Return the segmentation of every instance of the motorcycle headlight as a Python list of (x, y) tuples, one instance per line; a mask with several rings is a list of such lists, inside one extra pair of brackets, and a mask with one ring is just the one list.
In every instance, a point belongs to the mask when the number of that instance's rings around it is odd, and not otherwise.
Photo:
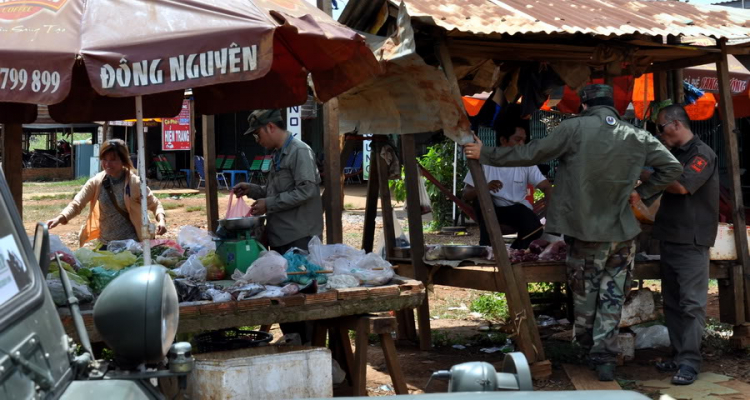
[(94, 323), (105, 343), (114, 351), (116, 360), (124, 368), (134, 367), (142, 363), (153, 364), (163, 360), (175, 338), (179, 320), (179, 308), (176, 290), (165, 267), (154, 265), (135, 268), (121, 275), (104, 289), (94, 307)]

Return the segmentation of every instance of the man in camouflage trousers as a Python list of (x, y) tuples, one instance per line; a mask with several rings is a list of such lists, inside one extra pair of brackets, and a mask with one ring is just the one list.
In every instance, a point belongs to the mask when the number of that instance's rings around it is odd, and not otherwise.
[[(649, 133), (622, 121), (614, 106), (612, 87), (605, 85), (588, 85), (580, 94), (584, 111), (577, 117), (565, 120), (545, 138), (521, 146), (485, 148), (475, 136), (475, 142), (463, 145), (467, 158), (477, 159), (484, 164), (496, 166), (529, 166), (555, 159), (560, 161), (554, 184), (554, 195), (548, 205), (546, 232), (563, 234), (568, 244), (568, 276), (575, 300), (575, 333), (581, 344), (589, 349), (589, 359), (596, 368), (600, 380), (614, 380), (615, 355), (620, 352), (617, 340), (621, 311), (629, 285), (634, 259), (634, 239), (641, 230), (629, 204), (657, 194), (681, 174), (682, 166), (659, 141)], [(644, 166), (653, 167), (655, 171), (650, 180), (633, 190)]]

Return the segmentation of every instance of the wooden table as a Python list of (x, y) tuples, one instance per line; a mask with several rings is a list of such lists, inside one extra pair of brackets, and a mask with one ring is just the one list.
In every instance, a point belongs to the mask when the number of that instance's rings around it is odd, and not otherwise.
[[(426, 290), (420, 281), (406, 279), (396, 281), (392, 284), (379, 287), (361, 287), (328, 291), (323, 293), (308, 295), (299, 294), (294, 296), (215, 303), (208, 301), (181, 303), (178, 333), (190, 333), (244, 326), (267, 325), (278, 323), (321, 320), (345, 316), (414, 308), (422, 304), (426, 296)], [(92, 310), (82, 311), (85, 325), (92, 342), (101, 342), (102, 338), (94, 326)], [(67, 308), (59, 308), (58, 311), (67, 333), (77, 339), (74, 324)]]

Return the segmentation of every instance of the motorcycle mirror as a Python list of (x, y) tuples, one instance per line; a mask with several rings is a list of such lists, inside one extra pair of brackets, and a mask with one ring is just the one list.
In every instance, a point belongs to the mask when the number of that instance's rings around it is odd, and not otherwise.
[(49, 252), (50, 252), (49, 234), (47, 225), (39, 221), (36, 226), (33, 245), (34, 253), (43, 275), (46, 279), (49, 270), (50, 264)]

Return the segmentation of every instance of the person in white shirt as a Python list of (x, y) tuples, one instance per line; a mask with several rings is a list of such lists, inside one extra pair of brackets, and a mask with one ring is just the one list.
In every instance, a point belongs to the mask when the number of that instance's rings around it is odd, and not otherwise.
[[(512, 227), (517, 231), (517, 238), (510, 246), (515, 249), (527, 249), (532, 241), (540, 237), (543, 233), (542, 224), (534, 212), (533, 207), (526, 198), (528, 194), (528, 184), (544, 192), (545, 198), (549, 201), (553, 187), (541, 172), (537, 166), (525, 167), (498, 167), (483, 165), (484, 171), (499, 223)], [(526, 144), (528, 122), (517, 118), (513, 123), (506, 124), (499, 129), (498, 134), (500, 146), (514, 146)], [(473, 204), (480, 228), (480, 238), (479, 245), (490, 246), (490, 239), (482, 216), (472, 176), (469, 172), (464, 180), (465, 186), (462, 199)]]

